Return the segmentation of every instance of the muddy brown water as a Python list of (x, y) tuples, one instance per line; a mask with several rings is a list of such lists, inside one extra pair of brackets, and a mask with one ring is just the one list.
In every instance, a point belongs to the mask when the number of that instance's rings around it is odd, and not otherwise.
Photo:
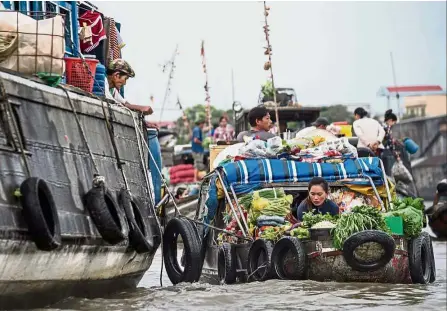
[(446, 252), (447, 242), (434, 241), (434, 245), (437, 273), (437, 279), (435, 283), (428, 285), (416, 285), (361, 283), (344, 283), (304, 281), (286, 281), (274, 280), (233, 285), (181, 284), (173, 287), (164, 271), (163, 276), (163, 287), (160, 286), (161, 255), (157, 254), (150, 269), (145, 275), (136, 290), (119, 293), (107, 298), (91, 299), (69, 298), (50, 307), (41, 310), (51, 311), (68, 310), (122, 311), (163, 310), (270, 310), (386, 310), (446, 310), (447, 304)]

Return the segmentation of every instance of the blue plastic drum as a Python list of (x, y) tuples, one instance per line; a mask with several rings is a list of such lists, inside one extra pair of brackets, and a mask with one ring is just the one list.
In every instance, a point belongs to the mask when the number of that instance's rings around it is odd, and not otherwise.
[(413, 154), (414, 154), (418, 151), (419, 147), (413, 140), (409, 138), (405, 138), (403, 142), (404, 142), (405, 149), (406, 149), (408, 153)]

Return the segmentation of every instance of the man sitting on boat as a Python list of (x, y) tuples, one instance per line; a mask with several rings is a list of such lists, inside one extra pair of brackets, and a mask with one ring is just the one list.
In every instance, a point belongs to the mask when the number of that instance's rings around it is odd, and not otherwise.
[(326, 130), (334, 134), (337, 134), (337, 127), (333, 126), (331, 126), (327, 118), (323, 117), (319, 117), (316, 121), (311, 124), (312, 126), (304, 128), (297, 133), (296, 136), (298, 138), (306, 137), (309, 133), (317, 129), (324, 130)]
[(242, 132), (237, 136), (237, 140), (244, 143), (244, 137), (250, 137), (260, 139), (266, 141), (270, 138), (277, 136), (269, 132), (271, 127), (272, 123), (269, 111), (263, 106), (259, 106), (250, 110), (248, 116), (249, 122), (252, 128), (251, 130)]
[[(308, 198), (301, 202), (296, 211), (296, 216), (299, 221), (303, 221), (303, 217), (304, 213), (311, 211), (315, 214), (319, 213), (324, 214), (329, 214), (334, 216), (339, 214), (339, 208), (336, 203), (328, 199), (329, 191), (329, 186), (327, 182), (324, 178), (318, 177), (314, 177), (309, 181), (308, 188)], [(292, 209), (292, 215), (294, 212)]]
[(139, 111), (147, 115), (154, 113), (150, 106), (135, 105), (131, 104), (125, 99), (121, 95), (119, 91), (126, 84), (128, 77), (135, 77), (135, 73), (129, 64), (125, 60), (121, 59), (115, 59), (109, 63), (107, 70), (107, 77), (105, 80), (105, 94), (106, 98), (110, 99), (132, 110)]

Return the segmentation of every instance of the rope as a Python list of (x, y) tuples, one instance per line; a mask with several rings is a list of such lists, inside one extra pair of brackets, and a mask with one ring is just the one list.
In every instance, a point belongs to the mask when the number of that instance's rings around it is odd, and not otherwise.
[(255, 270), (249, 275), (248, 275), (247, 279), (249, 280), (258, 270), (262, 268), (266, 268), (267, 266), (267, 262), (265, 262)]
[(58, 87), (62, 89), (66, 94), (69, 103), (76, 120), (78, 126), (81, 133), (82, 138), (85, 144), (89, 154), (91, 160), (93, 164), (95, 174), (94, 175), (95, 177), (99, 175), (99, 170), (90, 147), (89, 146), (86, 136), (80, 121), (76, 110), (71, 99), (67, 90), (63, 87), (59, 85)]
[(117, 159), (117, 165), (122, 175), (123, 180), (125, 185), (125, 189), (130, 192), (126, 176), (125, 175), (122, 165), (123, 163), (120, 158), (115, 139), (114, 134), (113, 124), (109, 121), (113, 121), (111, 115), (111, 109), (110, 104), (108, 104), (109, 112), (109, 117), (110, 119), (107, 118), (107, 114), (104, 106), (104, 102), (100, 99), (104, 117), (105, 123), (106, 121), (106, 126), (108, 130), (109, 136), (111, 140), (112, 146), (114, 150), (116, 161)]

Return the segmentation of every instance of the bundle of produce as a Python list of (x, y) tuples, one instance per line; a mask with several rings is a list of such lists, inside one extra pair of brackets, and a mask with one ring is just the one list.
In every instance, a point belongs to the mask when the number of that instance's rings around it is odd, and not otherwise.
[(308, 229), (301, 227), (297, 227), (299, 228), (295, 228), (290, 231), (290, 236), (296, 237), (300, 239), (305, 239), (310, 237), (310, 234)]
[(333, 230), (333, 239), (334, 247), (338, 249), (342, 249), (344, 241), (350, 236), (355, 233), (366, 230), (380, 230), (385, 232), (389, 232), (389, 229), (385, 222), (383, 215), (377, 208), (370, 206), (357, 206), (352, 209), (352, 212), (342, 214), (337, 221), (336, 226)]
[(313, 227), (315, 225), (322, 222), (330, 222), (334, 224), (335, 224), (337, 220), (337, 216), (333, 216), (329, 214), (320, 214), (322, 213), (313, 214), (313, 210), (303, 214), (303, 220), (301, 224), (301, 227), (306, 228), (308, 229)]
[(285, 220), (284, 217), (276, 216), (266, 216), (264, 215), (257, 218), (257, 225), (258, 227), (269, 226), (281, 226), (285, 224)]
[(169, 169), (170, 181), (171, 184), (186, 183), (195, 181), (194, 180), (194, 166), (189, 164), (180, 164), (182, 165), (177, 165), (172, 167)]
[(413, 199), (408, 197), (401, 200), (396, 200), (392, 202), (390, 212), (384, 214), (385, 217), (390, 216), (400, 216), (403, 221), (403, 225), (404, 233), (406, 237), (415, 237), (419, 236), (422, 231), (424, 224), (425, 219), (423, 211), (424, 211), (425, 207), (423, 203), (423, 199), (419, 198)]
[(325, 220), (317, 223), (310, 228), (315, 229), (331, 229), (337, 226), (333, 223), (333, 222)]

